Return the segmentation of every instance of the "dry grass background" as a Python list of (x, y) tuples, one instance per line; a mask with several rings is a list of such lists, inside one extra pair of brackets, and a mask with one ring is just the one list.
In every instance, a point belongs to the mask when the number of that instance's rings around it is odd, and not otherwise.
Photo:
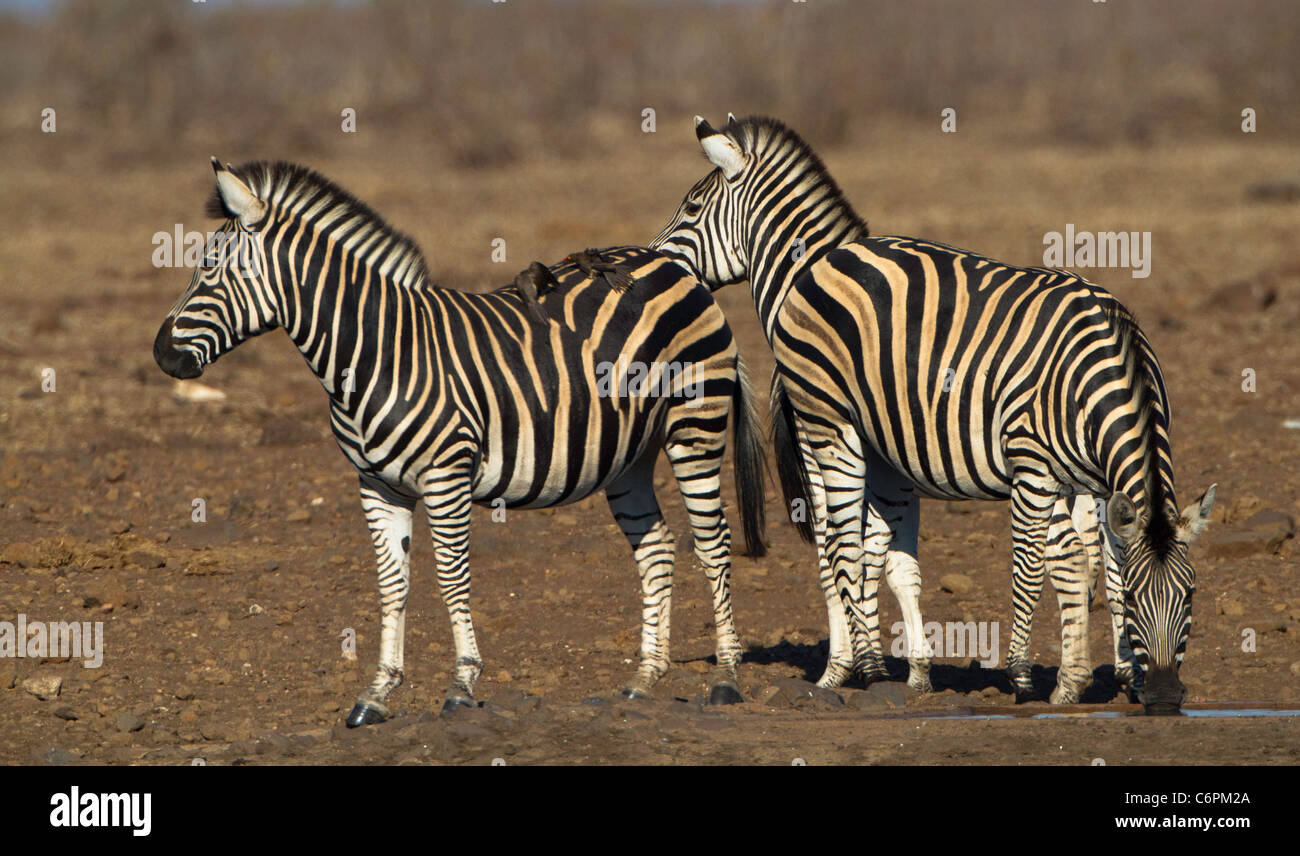
[(1271, 130), (1300, 128), (1299, 6), (1288, 0), (1167, 0), (1139, 3), (913, 0), (907, 3), (836, 0), (711, 3), (608, 0), (413, 3), (396, 0), (341, 5), (315, 2), (287, 5), (159, 3), (147, 0), (69, 0), (47, 19), (0, 17), (0, 131), (8, 141), (31, 133), (40, 108), (55, 104), (69, 111), (62, 133), (83, 138), (111, 134), (113, 155), (167, 156), (196, 143), (239, 149), (327, 149), (341, 144), (335, 118), (343, 105), (356, 106), (369, 133), (415, 131), (448, 163), (487, 167), (528, 155), (573, 155), (604, 119), (620, 127), (596, 136), (601, 145), (617, 145), (645, 105), (667, 116), (710, 108), (777, 113), (825, 145), (869, 141), (883, 124), (907, 121), (933, 124), (942, 107), (956, 107), (969, 126), (1006, 139), (1084, 143), (1149, 142), (1235, 133), (1242, 106), (1259, 108)]

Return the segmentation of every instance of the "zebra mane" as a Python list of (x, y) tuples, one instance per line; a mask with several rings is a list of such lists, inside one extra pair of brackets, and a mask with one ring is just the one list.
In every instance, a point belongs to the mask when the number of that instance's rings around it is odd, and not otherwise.
[[(344, 241), (365, 248), (361, 251), (374, 266), (387, 268), (393, 281), (412, 288), (430, 281), (429, 273), (422, 251), (412, 238), (391, 226), (369, 206), (324, 176), (306, 167), (290, 162), (252, 161), (231, 169), (233, 173), (246, 183), (258, 198), (269, 204), (272, 218), (293, 214), (316, 220), (327, 214), (334, 224), (348, 223)], [(228, 218), (233, 215), (226, 209), (215, 187), (204, 210), (211, 216)]]
[(1147, 514), (1145, 534), (1151, 548), (1159, 558), (1166, 557), (1175, 544), (1176, 528), (1165, 511), (1170, 498), (1167, 494), (1165, 482), (1161, 472), (1161, 463), (1153, 442), (1157, 423), (1161, 415), (1158, 409), (1160, 395), (1156, 380), (1152, 373), (1150, 350), (1135, 315), (1113, 298), (1102, 309), (1119, 343), (1126, 376), (1137, 380), (1137, 419), (1142, 428), (1142, 455), (1146, 472), (1145, 486)]
[(819, 156), (800, 135), (776, 118), (764, 116), (749, 116), (734, 121), (723, 128), (723, 132), (732, 138), (744, 152), (767, 156), (772, 152), (788, 147), (795, 151), (797, 159), (808, 167), (830, 191), (832, 199), (840, 203), (862, 231), (862, 238), (869, 235), (867, 222), (859, 216)]

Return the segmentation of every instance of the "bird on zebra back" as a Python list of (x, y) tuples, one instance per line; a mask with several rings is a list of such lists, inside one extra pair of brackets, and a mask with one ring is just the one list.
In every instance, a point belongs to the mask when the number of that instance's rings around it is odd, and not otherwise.
[[(652, 246), (674, 256), (714, 289), (746, 278), (776, 360), (772, 400), (778, 468), (787, 502), (812, 508), (800, 531), (819, 546), (820, 577), (830, 620), (830, 659), (820, 684), (835, 687), (856, 671), (868, 680), (884, 675), (876, 597), (882, 569), (904, 612), (912, 686), (928, 690), (930, 654), (922, 633), (917, 555), (918, 495), (949, 499), (1010, 499), (1013, 535), (1013, 626), (1006, 665), (1019, 699), (1033, 696), (1028, 648), (1032, 616), (1046, 575), (1056, 588), (1062, 615), (1062, 663), (1052, 701), (1076, 702), (1093, 677), (1087, 653), (1088, 604), (1104, 565), (1112, 623), (1116, 676), (1153, 713), (1177, 710), (1186, 694), (1177, 676), (1189, 634), (1195, 573), (1186, 548), (1208, 522), (1216, 487), (1180, 513), (1175, 505), (1167, 394), (1155, 354), (1133, 318), (1107, 291), (1065, 270), (1015, 267), (943, 244), (901, 237), (872, 237), (816, 154), (797, 134), (772, 118), (730, 119), (721, 131), (696, 117), (697, 139), (715, 168), (691, 189)], [(1098, 521), (1100, 508), (1122, 555), (1116, 559)]]
[(666, 453), (686, 504), (697, 556), (712, 590), (717, 642), (711, 701), (740, 701), (735, 670), (740, 658), (729, 589), (731, 542), (721, 498), (721, 471), (728, 417), (734, 421), (737, 493), (749, 552), (763, 554), (764, 448), (748, 380), (730, 329), (707, 288), (666, 256), (642, 247), (601, 250), (601, 263), (629, 277), (630, 287), (617, 291), (572, 263), (530, 267), (526, 295), (518, 284), (480, 295), (433, 286), (418, 246), (336, 185), (299, 165), (261, 162), (225, 168), (213, 159), (217, 188), (210, 207), (225, 219), (213, 247), (163, 322), (154, 343), (155, 360), (172, 377), (192, 378), (243, 341), (277, 327), (289, 333), (330, 398), (330, 423), (339, 446), (358, 471), (362, 506), (376, 552), (382, 616), (378, 672), (347, 718), (350, 727), (386, 719), (388, 697), (401, 680), (413, 517), (422, 510), (432, 536), (439, 590), (449, 612), (455, 645), (454, 678), (443, 709), (471, 704), (482, 665), (470, 613), (469, 526), (472, 503), (500, 509), (552, 507), (602, 491), (634, 554), (642, 590), (641, 660), (624, 694), (644, 696), (667, 669), (674, 544), (655, 497), (652, 472), (660, 450)]

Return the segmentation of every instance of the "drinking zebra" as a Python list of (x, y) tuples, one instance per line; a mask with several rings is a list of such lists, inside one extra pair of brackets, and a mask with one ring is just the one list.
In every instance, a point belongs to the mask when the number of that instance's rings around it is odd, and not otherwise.
[(823, 585), (831, 621), (831, 657), (822, 685), (837, 685), (855, 669), (869, 678), (882, 672), (875, 597), (882, 568), (903, 609), (909, 641), (910, 684), (927, 689), (928, 654), (920, 640), (917, 497), (1012, 500), (1014, 622), (1007, 663), (1019, 696), (1032, 692), (1027, 642), (1044, 575), (1056, 586), (1062, 614), (1062, 666), (1052, 701), (1075, 702), (1091, 678), (1087, 649), (1088, 600), (1102, 560), (1094, 497), (1105, 497), (1108, 526), (1124, 547), (1120, 567), (1107, 574), (1119, 678), (1129, 678), (1135, 661), (1146, 681), (1139, 695), (1151, 713), (1177, 709), (1186, 693), (1177, 677), (1189, 633), (1195, 577), (1186, 546), (1208, 524), (1215, 486), (1180, 514), (1175, 507), (1168, 402), (1156, 357), (1132, 316), (1107, 291), (1068, 272), (1008, 265), (942, 244), (898, 237), (872, 238), (815, 153), (792, 131), (771, 118), (734, 119), (720, 132), (696, 117), (697, 137), (715, 169), (694, 185), (653, 245), (681, 260), (712, 288), (747, 278), (778, 365), (773, 391), (774, 431), (786, 500), (803, 499), (813, 506)]
[(172, 377), (192, 378), (239, 343), (276, 327), (285, 328), (330, 397), (331, 426), (339, 446), (359, 472), (361, 500), (377, 557), (382, 616), (378, 673), (346, 719), (350, 727), (386, 719), (388, 695), (402, 681), (405, 607), (410, 581), (412, 516), (422, 507), (433, 538), (440, 593), (450, 614), (456, 653), (454, 680), (443, 708), (470, 704), (482, 666), (469, 609), (468, 539), (471, 504), (533, 509), (570, 503), (602, 490), (639, 566), (643, 604), (640, 665), (624, 693), (644, 696), (667, 669), (674, 542), (658, 506), (651, 478), (658, 452), (665, 450), (685, 501), (697, 555), (711, 587), (716, 624), (718, 668), (710, 699), (716, 703), (740, 700), (734, 672), (740, 657), (729, 592), (730, 536), (720, 494), (727, 414), (734, 410), (737, 490), (748, 548), (763, 554), (763, 449), (748, 379), (725, 318), (706, 288), (669, 258), (641, 247), (604, 250), (602, 264), (616, 265), (634, 284), (620, 291), (568, 264), (530, 267), (531, 287), (511, 286), (483, 295), (433, 286), (418, 246), (332, 182), (298, 165), (261, 162), (226, 168), (213, 159), (217, 187), (209, 209), (226, 220), (213, 243), (244, 249), (206, 259), (161, 326), (154, 345), (155, 360)]

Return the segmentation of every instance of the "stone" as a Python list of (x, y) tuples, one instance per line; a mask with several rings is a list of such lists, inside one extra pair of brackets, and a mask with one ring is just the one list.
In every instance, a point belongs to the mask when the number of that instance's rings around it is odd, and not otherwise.
[(149, 570), (164, 567), (167, 562), (166, 558), (160, 554), (154, 551), (146, 549), (138, 549), (130, 552), (127, 557), (128, 561), (137, 565), (144, 569)]
[(115, 728), (122, 733), (127, 733), (138, 732), (145, 726), (146, 722), (142, 716), (129, 712), (123, 712), (115, 719)]
[(969, 576), (959, 573), (949, 573), (940, 577), (939, 581), (941, 590), (961, 596), (970, 595), (977, 589), (975, 583)]
[(22, 682), (22, 688), (29, 693), (44, 701), (59, 697), (64, 678), (47, 675), (28, 678)]
[(64, 705), (57, 708), (52, 712), (55, 716), (66, 721), (75, 721), (80, 717), (70, 706)]

